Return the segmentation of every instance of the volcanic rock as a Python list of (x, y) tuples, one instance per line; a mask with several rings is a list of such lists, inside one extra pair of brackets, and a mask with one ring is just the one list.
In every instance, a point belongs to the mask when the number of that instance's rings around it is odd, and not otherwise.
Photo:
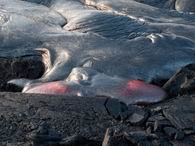
[(177, 140), (182, 140), (183, 139), (185, 135), (183, 131), (177, 131), (174, 138)]
[(127, 118), (130, 113), (128, 112), (128, 108), (124, 103), (120, 102), (116, 99), (108, 99), (105, 104), (106, 109), (111, 116), (114, 116), (112, 117), (119, 120), (123, 120)]
[(171, 97), (186, 94), (191, 94), (195, 93), (195, 67), (194, 63), (183, 68), (178, 71), (167, 81), (163, 87), (169, 94)]
[(148, 111), (142, 108), (137, 107), (129, 105), (128, 108), (128, 110), (132, 111), (129, 113), (131, 113), (127, 119), (126, 122), (128, 122), (133, 125), (140, 125), (144, 123), (147, 119), (149, 115)]
[(163, 129), (165, 133), (166, 134), (171, 138), (173, 138), (177, 132), (177, 130), (175, 128), (171, 127), (167, 127), (163, 128)]

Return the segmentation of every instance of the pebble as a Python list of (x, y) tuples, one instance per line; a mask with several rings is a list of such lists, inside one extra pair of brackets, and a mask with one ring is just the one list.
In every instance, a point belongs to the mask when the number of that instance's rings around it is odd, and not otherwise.
[(159, 141), (159, 146), (172, 146), (174, 145), (167, 140), (168, 139), (161, 138)]
[(173, 138), (178, 131), (176, 131), (178, 130), (172, 127), (164, 127), (163, 129), (166, 135), (167, 135), (171, 138)]
[(145, 109), (139, 108), (137, 107), (136, 109), (134, 106), (133, 112), (128, 118), (126, 121), (133, 125), (140, 125), (146, 122), (147, 118), (148, 118), (149, 114)]
[(122, 137), (125, 135), (123, 135), (124, 133), (119, 134), (119, 135), (115, 133), (115, 130), (113, 129), (108, 128), (106, 131), (106, 133), (103, 141), (102, 146), (127, 146), (131, 145), (129, 141)]
[(127, 107), (124, 103), (120, 102), (116, 99), (108, 99), (106, 103), (105, 102), (105, 106), (109, 114), (115, 119), (120, 120), (124, 120), (128, 117), (129, 113), (128, 112)]
[(137, 146), (155, 146), (152, 142), (145, 140), (146, 141), (142, 141), (137, 144)]
[(160, 131), (166, 126), (171, 126), (171, 123), (167, 120), (155, 120), (154, 125), (154, 131), (157, 132), (155, 131)]
[(181, 140), (184, 139), (185, 134), (184, 133), (183, 131), (178, 131), (175, 135), (175, 137), (173, 137), (177, 140)]
[(78, 145), (83, 145), (87, 143), (88, 143), (89, 140), (88, 140), (84, 137), (78, 134), (75, 134), (75, 135), (67, 137), (63, 139), (62, 140), (60, 143), (60, 145), (69, 146), (78, 146), (76, 145), (80, 146)]
[(145, 132), (141, 131), (136, 131), (134, 132), (129, 132), (126, 136), (127, 140), (134, 144), (136, 144), (142, 141), (147, 140), (147, 137)]
[(32, 132), (29, 136), (30, 139), (37, 144), (38, 143), (44, 143), (53, 142), (57, 142), (61, 140), (62, 138), (59, 134), (54, 131), (50, 129), (49, 125), (45, 122), (41, 123), (38, 129)]

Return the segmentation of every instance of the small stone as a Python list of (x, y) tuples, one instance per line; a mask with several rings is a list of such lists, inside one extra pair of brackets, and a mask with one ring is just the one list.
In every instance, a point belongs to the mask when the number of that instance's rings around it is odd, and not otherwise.
[(192, 130), (195, 131), (195, 124), (192, 125)]
[(136, 125), (137, 124), (138, 125), (144, 122), (142, 122), (145, 118), (145, 116), (141, 114), (135, 113), (131, 115), (128, 119), (128, 120), (131, 124), (135, 124)]
[(28, 129), (31, 130), (31, 131), (36, 129), (37, 127), (38, 126), (33, 123), (31, 121), (28, 126)]
[(131, 142), (131, 143), (136, 144), (144, 140), (147, 140), (147, 136), (145, 132), (141, 131), (134, 131), (136, 132), (131, 132), (126, 134), (126, 139)]
[[(154, 127), (154, 122), (148, 121), (146, 123), (146, 127), (150, 127)], [(152, 129), (153, 128), (151, 128), (151, 129)]]
[(185, 129), (184, 132), (186, 135), (190, 135), (195, 134), (195, 131), (191, 130), (193, 129)]
[(152, 132), (152, 128), (149, 126), (146, 130), (147, 135), (148, 134), (151, 134)]
[(162, 107), (158, 106), (158, 107), (152, 109), (152, 112), (157, 113), (161, 112), (162, 111)]
[(134, 105), (130, 105), (132, 104), (128, 105), (128, 107), (127, 107), (129, 112), (132, 113), (133, 113), (141, 108), (137, 107), (139, 106)]
[(17, 123), (12, 123), (11, 127), (10, 125), (10, 130), (15, 131), (16, 130), (18, 126)]
[(47, 135), (35, 134), (37, 135), (32, 135), (32, 138), (34, 142), (38, 143), (42, 143), (56, 141), (56, 142), (61, 140), (62, 138), (57, 134), (51, 134)]
[(120, 115), (120, 119), (123, 121), (125, 121), (128, 117), (130, 113), (127, 111), (123, 111), (125, 112), (121, 112)]
[(184, 133), (183, 131), (178, 131), (175, 135), (175, 137), (173, 137), (177, 140), (181, 140), (184, 139), (185, 134)]
[(152, 130), (156, 129), (160, 128), (158, 127), (159, 125), (158, 126), (159, 122), (155, 124), (157, 124), (158, 125), (154, 125), (156, 121), (159, 121), (166, 120), (164, 116), (162, 114), (158, 113), (156, 116), (156, 114), (151, 116), (151, 114), (146, 123), (146, 127), (151, 126), (152, 127), (157, 126)]
[(150, 146), (151, 143), (151, 145), (153, 144), (149, 141), (153, 141), (154, 139), (158, 139), (158, 136), (155, 134), (148, 134), (143, 131), (133, 131), (135, 132), (130, 132), (125, 134), (125, 138), (131, 143), (136, 145), (139, 144), (144, 146), (144, 144), (148, 144), (146, 145)]
[(104, 139), (102, 145), (103, 146), (108, 146), (111, 140), (110, 138), (112, 137), (112, 133), (114, 133), (109, 130), (111, 129), (107, 129), (105, 134)]
[(159, 130), (160, 128), (158, 120), (157, 119), (154, 123), (154, 130), (155, 132)]
[(171, 126), (171, 123), (167, 120), (155, 120), (154, 127), (154, 131), (156, 132), (157, 131), (161, 131), (164, 127)]
[(46, 122), (42, 122), (44, 123), (41, 123), (38, 129), (37, 133), (40, 134), (48, 134), (49, 126)]
[(148, 121), (153, 122), (155, 122), (157, 120), (161, 121), (162, 120), (166, 120), (166, 119), (163, 115), (159, 113), (160, 114), (150, 116), (148, 119)]
[(123, 120), (127, 118), (128, 117), (128, 113), (126, 112), (127, 110), (127, 106), (123, 103), (120, 102), (116, 99), (108, 99), (106, 103), (105, 102), (105, 106), (108, 112), (111, 116), (114, 116), (112, 117), (118, 120), (122, 120), (121, 119)]
[(77, 134), (74, 135), (66, 138), (64, 138), (60, 143), (60, 145), (70, 146), (74, 146), (80, 144), (78, 145), (82, 145), (85, 144), (89, 142), (89, 140), (82, 136)]
[(126, 121), (133, 125), (140, 125), (144, 123), (147, 119), (149, 115), (149, 114), (146, 110), (139, 108), (138, 108), (133, 112), (135, 113), (133, 113), (128, 117)]
[(137, 144), (137, 146), (155, 146), (152, 142), (145, 140), (146, 141), (142, 141)]
[(37, 144), (40, 143), (56, 142), (60, 141), (62, 139), (60, 135), (54, 131), (50, 129), (48, 124), (46, 122), (42, 122), (44, 123), (41, 123), (38, 129), (32, 132), (29, 136), (29, 137), (33, 142)]
[(102, 146), (128, 146), (132, 144), (133, 143), (131, 143), (127, 140), (124, 138), (124, 133), (118, 134), (115, 133), (115, 129), (110, 129), (109, 127), (106, 131), (106, 133), (103, 141)]
[(162, 138), (157, 142), (159, 142), (159, 146), (172, 146), (174, 145), (167, 140), (167, 139)]
[(172, 142), (174, 146), (195, 146), (195, 141), (193, 139), (189, 138), (184, 138), (186, 139), (174, 141)]
[(177, 132), (178, 132), (177, 129), (176, 129), (172, 127), (167, 127), (163, 128), (164, 131), (166, 135), (167, 135), (171, 138), (174, 137)]

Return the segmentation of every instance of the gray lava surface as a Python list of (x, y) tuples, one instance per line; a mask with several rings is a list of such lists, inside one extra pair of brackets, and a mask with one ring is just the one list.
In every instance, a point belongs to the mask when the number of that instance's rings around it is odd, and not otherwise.
[[(0, 0), (0, 101), (0, 145), (37, 146), (109, 146), (179, 146), (195, 146), (195, 27), (195, 0), (189, 0)], [(161, 87), (167, 92), (167, 98), (163, 97), (158, 100), (148, 97), (152, 102), (164, 100), (163, 102), (145, 106), (145, 104), (137, 105), (128, 104), (132, 100), (130, 94), (122, 96), (116, 87), (121, 86), (131, 80), (141, 80), (147, 83), (152, 83)], [(45, 92), (40, 88), (36, 90), (37, 86), (55, 82), (61, 82), (64, 87), (71, 86), (74, 92), (64, 95), (47, 95), (49, 89)], [(43, 93), (46, 95), (36, 94), (23, 94), (31, 91), (37, 93)], [(128, 103), (120, 100), (128, 97)], [(25, 93), (9, 93), (21, 91)]]

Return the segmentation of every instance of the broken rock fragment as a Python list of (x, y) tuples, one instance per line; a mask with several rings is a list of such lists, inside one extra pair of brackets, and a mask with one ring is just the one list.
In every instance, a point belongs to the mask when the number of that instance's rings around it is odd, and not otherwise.
[(137, 107), (132, 105), (129, 105), (128, 108), (129, 111), (131, 111), (131, 113), (127, 119), (126, 121), (133, 125), (140, 125), (144, 123), (147, 119), (149, 115), (148, 111), (142, 108)]
[(188, 94), (192, 94), (195, 93), (195, 65), (193, 64), (186, 66), (182, 68), (178, 71), (167, 81), (163, 87), (169, 94), (169, 95), (174, 97), (180, 95)]

